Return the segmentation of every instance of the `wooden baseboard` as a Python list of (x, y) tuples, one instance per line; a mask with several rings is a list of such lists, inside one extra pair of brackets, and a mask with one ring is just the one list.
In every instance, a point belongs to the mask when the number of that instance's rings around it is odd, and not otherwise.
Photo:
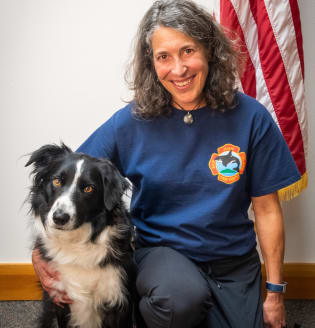
[[(16, 264), (12, 263), (8, 264), (4, 263), (0, 264), (0, 301), (9, 300), (40, 300), (42, 295), (41, 289), (39, 287), (38, 281), (34, 272), (32, 265), (28, 263), (22, 264)], [(286, 263), (284, 266), (284, 280), (288, 282), (287, 291), (285, 295), (285, 299), (315, 299), (315, 263)], [(264, 265), (262, 265), (263, 281), (265, 276)]]
[(0, 263), (0, 301), (7, 300), (41, 300), (42, 294), (37, 278), (33, 269), (32, 265), (28, 263), (23, 264), (21, 263), (16, 264), (14, 263)]

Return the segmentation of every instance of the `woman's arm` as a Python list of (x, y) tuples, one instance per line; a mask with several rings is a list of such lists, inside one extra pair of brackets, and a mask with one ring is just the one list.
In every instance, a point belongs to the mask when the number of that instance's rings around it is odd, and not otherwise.
[(65, 292), (58, 290), (54, 288), (54, 282), (59, 280), (59, 273), (53, 270), (47, 262), (43, 260), (38, 249), (35, 248), (32, 253), (32, 261), (34, 269), (36, 274), (39, 279), (43, 289), (49, 294), (55, 304), (61, 307), (63, 307), (62, 303), (71, 304), (72, 300), (69, 298)]
[[(282, 210), (276, 193), (266, 195), (252, 198), (253, 209), (255, 214), (256, 229), (261, 250), (265, 265), (267, 281), (277, 284), (282, 283), (282, 268), (284, 256), (285, 236), (284, 231)], [(266, 327), (276, 328), (285, 326), (285, 312), (283, 300), (283, 294), (267, 291), (267, 295), (263, 307), (264, 315), (264, 319)]]

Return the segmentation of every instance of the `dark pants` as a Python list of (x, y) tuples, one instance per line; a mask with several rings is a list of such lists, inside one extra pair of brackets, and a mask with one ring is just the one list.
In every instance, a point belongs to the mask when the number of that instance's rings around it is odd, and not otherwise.
[(261, 285), (260, 261), (256, 249), (244, 256), (226, 259), (204, 264), (196, 264), (171, 248), (165, 247), (155, 247), (153, 248), (141, 248), (136, 251), (136, 260), (138, 267), (137, 290), (140, 297), (139, 310), (148, 328), (259, 328), (263, 327), (262, 305), (260, 292)]

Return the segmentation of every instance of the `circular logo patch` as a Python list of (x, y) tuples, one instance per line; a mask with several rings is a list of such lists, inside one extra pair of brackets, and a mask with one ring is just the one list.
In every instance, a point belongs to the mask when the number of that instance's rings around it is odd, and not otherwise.
[(246, 155), (244, 152), (240, 152), (240, 148), (231, 144), (225, 144), (225, 145), (217, 149), (218, 153), (213, 153), (209, 162), (209, 167), (213, 175), (218, 176), (218, 180), (227, 184), (232, 184), (240, 179), (240, 175), (244, 172), (246, 164)]

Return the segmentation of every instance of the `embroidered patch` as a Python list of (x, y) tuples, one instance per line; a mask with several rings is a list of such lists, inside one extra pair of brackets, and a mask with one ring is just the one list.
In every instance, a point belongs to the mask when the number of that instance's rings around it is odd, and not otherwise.
[(240, 175), (244, 172), (246, 164), (246, 156), (245, 152), (240, 152), (240, 148), (231, 144), (225, 144), (225, 145), (217, 149), (218, 153), (213, 153), (209, 162), (209, 167), (213, 175), (218, 176), (218, 180), (227, 184), (232, 184), (240, 179)]

